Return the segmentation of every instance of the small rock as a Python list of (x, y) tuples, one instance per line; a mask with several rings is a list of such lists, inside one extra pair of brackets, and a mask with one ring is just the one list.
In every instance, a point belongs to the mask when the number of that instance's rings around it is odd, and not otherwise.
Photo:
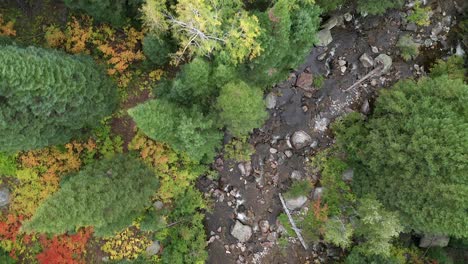
[(323, 187), (319, 187), (315, 188), (313, 196), (313, 200), (316, 200), (321, 199), (323, 192)]
[(266, 97), (265, 99), (266, 105), (267, 108), (270, 109), (274, 109), (276, 106), (276, 97), (273, 93), (269, 93)]
[(318, 40), (316, 45), (319, 46), (326, 46), (332, 42), (333, 40), (331, 33), (329, 29), (324, 29), (317, 32), (317, 38)]
[(274, 148), (270, 148), (270, 150), (269, 150), (271, 154), (275, 154), (279, 151), (278, 150)]
[(313, 74), (304, 72), (300, 74), (296, 82), (296, 86), (305, 89), (310, 88), (312, 87), (313, 79)]
[(373, 53), (379, 53), (379, 49), (375, 46), (372, 46), (371, 49)]
[(239, 170), (241, 173), (241, 175), (245, 177), (250, 176), (252, 169), (250, 160), (246, 162), (240, 163), (238, 165)]
[(291, 150), (287, 150), (284, 152), (287, 158), (291, 158), (293, 154)]
[(277, 232), (272, 232), (268, 234), (267, 239), (267, 240), (271, 242), (275, 242), (277, 240), (278, 236)]
[(373, 87), (377, 86), (378, 83), (376, 79), (372, 79), (371, 82), (371, 86), (375, 86)]
[(240, 171), (242, 176), (246, 176), (246, 172), (245, 168), (244, 163), (239, 163), (238, 166), (239, 171)]
[(455, 55), (461, 57), (463, 57), (465, 54), (465, 52), (462, 47), (460, 43), (458, 43), (456, 47), (456, 50)]
[(347, 68), (346, 66), (340, 66), (340, 69), (341, 73), (345, 73)]
[(300, 197), (292, 198), (285, 198), (285, 202), (286, 206), (289, 210), (294, 210), (300, 208), (306, 203), (307, 199), (307, 197), (305, 196), (298, 196)]
[(312, 138), (305, 132), (301, 130), (296, 132), (292, 135), (292, 144), (296, 149), (300, 149), (308, 145), (309, 145), (312, 140)]
[(262, 220), (259, 222), (259, 226), (262, 233), (267, 233), (269, 230), (270, 226), (268, 221), (266, 220)]
[(322, 26), (323, 29), (330, 30), (336, 26), (343, 25), (343, 17), (341, 16), (336, 16), (332, 17), (328, 20)]
[(303, 112), (307, 112), (308, 111), (308, 107), (306, 105), (302, 106), (302, 108)]
[(382, 74), (387, 73), (390, 69), (392, 65), (392, 58), (389, 56), (385, 54), (381, 54), (377, 56), (374, 61), (375, 61), (375, 63), (379, 64), (379, 63), (383, 65), (383, 68), (381, 72)]
[(345, 181), (352, 181), (354, 173), (354, 170), (353, 169), (349, 169), (347, 170), (343, 173), (342, 178)]
[(236, 222), (234, 226), (231, 231), (231, 235), (243, 243), (249, 240), (252, 235), (252, 228), (249, 226), (242, 224), (240, 221), (236, 220)]
[(310, 145), (311, 148), (313, 149), (317, 148), (318, 144), (318, 140), (314, 140)]
[(433, 43), (433, 42), (430, 38), (428, 40), (427, 38), (424, 42), (424, 45), (427, 47), (431, 47)]
[(161, 210), (164, 206), (164, 204), (160, 201), (156, 201), (153, 203), (153, 207), (157, 210)]
[(314, 127), (315, 131), (319, 131), (322, 132), (326, 131), (328, 126), (330, 122), (331, 121), (327, 118), (321, 118), (317, 120), (316, 121)]
[(219, 234), (222, 230), (222, 227), (220, 227), (222, 226), (218, 227), (217, 231)]
[(424, 235), (421, 239), (419, 245), (419, 247), (427, 248), (430, 247), (446, 247), (448, 244), (450, 240), (451, 239), (447, 236), (439, 235)]
[(152, 244), (147, 247), (145, 252), (147, 256), (151, 256), (155, 255), (159, 253), (161, 247), (159, 243), (159, 241), (153, 241)]
[(323, 53), (318, 56), (317, 57), (318, 62), (319, 61), (323, 61), (325, 58), (327, 54), (327, 52), (325, 52)]
[(346, 65), (346, 61), (341, 59), (339, 60), (338, 61), (339, 66), (345, 66)]
[(417, 25), (413, 22), (407, 24), (406, 29), (407, 31), (411, 31), (416, 32), (418, 28), (417, 29)]
[[(368, 100), (365, 100), (362, 106), (361, 107), (361, 113), (365, 114), (365, 115), (369, 114), (370, 110), (370, 106)], [(373, 86), (375, 86), (374, 84)]]
[(364, 55), (363, 53), (359, 59), (361, 63), (362, 63), (364, 67), (368, 68), (373, 66), (374, 64), (374, 60), (366, 53), (364, 53)]
[(2, 207), (8, 205), (10, 202), (10, 193), (8, 188), (4, 187), (0, 189), (0, 207)]
[(343, 15), (344, 19), (346, 22), (350, 22), (351, 21), (353, 17), (352, 14), (351, 14), (348, 12)]
[(441, 23), (439, 22), (438, 21), (437, 25), (434, 26), (431, 30), (431, 35), (437, 36), (438, 35), (443, 31), (443, 27)]
[(105, 256), (101, 258), (102, 262), (109, 262), (110, 258), (109, 260), (109, 256)]
[(301, 171), (296, 170), (292, 171), (292, 172), (290, 177), (295, 180), (301, 180), (303, 177), (303, 175)]

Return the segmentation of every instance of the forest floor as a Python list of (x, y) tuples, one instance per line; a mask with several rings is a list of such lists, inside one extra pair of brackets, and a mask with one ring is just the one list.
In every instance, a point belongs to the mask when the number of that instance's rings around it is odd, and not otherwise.
[[(308, 178), (315, 183), (315, 190), (308, 195), (309, 201), (318, 198), (322, 190), (320, 186), (320, 175), (315, 175), (307, 169), (309, 158), (334, 143), (328, 126), (336, 118), (352, 111), (357, 111), (367, 115), (371, 112), (373, 103), (379, 90), (388, 88), (399, 79), (422, 76), (436, 58), (441, 58), (451, 54), (455, 44), (450, 42), (450, 37), (446, 29), (450, 28), (457, 11), (454, 4), (431, 1), (431, 7), (434, 12), (431, 19), (431, 25), (415, 29), (404, 21), (403, 16), (404, 11), (390, 11), (384, 16), (371, 16), (363, 17), (358, 14), (350, 13), (346, 14), (350, 9), (344, 9), (331, 15), (332, 24), (338, 21), (331, 31), (333, 41), (325, 47), (314, 47), (305, 64), (291, 74), (289, 79), (273, 87), (269, 96), (275, 100), (274, 108), (269, 110), (270, 117), (263, 127), (252, 135), (249, 142), (256, 147), (250, 161), (238, 163), (232, 160), (225, 160), (221, 155), (213, 166), (219, 170), (220, 178), (216, 182), (205, 178), (199, 181), (200, 189), (209, 194), (215, 201), (214, 210), (206, 215), (206, 226), (209, 237), (209, 263), (329, 263), (340, 258), (345, 252), (338, 248), (319, 242), (304, 250), (298, 240), (293, 239), (290, 243), (285, 244), (279, 240), (281, 228), (276, 216), (283, 212), (278, 193), (286, 191), (292, 180), (290, 176)], [(392, 58), (393, 64), (390, 71), (383, 75), (370, 78), (354, 89), (345, 90), (373, 69), (363, 66), (359, 59), (364, 52), (374, 59), (380, 54), (387, 54)], [(421, 41), (423, 47), (421, 54), (416, 60), (404, 61), (398, 54), (397, 41), (403, 34), (412, 34)], [(241, 243), (231, 235), (231, 230), (237, 220), (254, 230), (251, 238), (246, 243)], [(297, 150), (291, 143), (291, 136), (297, 131), (304, 131), (313, 138), (310, 145)], [(313, 87), (312, 80), (324, 75), (325, 81), (322, 87)], [(442, 31), (436, 30), (442, 24)]]

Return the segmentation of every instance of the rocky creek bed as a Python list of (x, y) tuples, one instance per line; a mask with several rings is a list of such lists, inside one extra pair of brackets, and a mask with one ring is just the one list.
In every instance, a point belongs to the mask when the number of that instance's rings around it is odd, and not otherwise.
[[(249, 141), (256, 149), (249, 162), (239, 163), (219, 156), (212, 166), (220, 173), (219, 179), (215, 181), (204, 178), (197, 183), (206, 196), (214, 200), (213, 210), (206, 215), (206, 225), (208, 237), (209, 263), (329, 263), (341, 257), (344, 252), (327, 244), (318, 242), (304, 250), (299, 242), (293, 239), (286, 247), (278, 246), (278, 239), (281, 235), (281, 228), (276, 218), (283, 211), (278, 194), (287, 190), (293, 180), (300, 178), (308, 178), (316, 184), (309, 196), (289, 202), (296, 212), (311, 201), (320, 197), (323, 190), (320, 186), (320, 175), (313, 175), (306, 170), (306, 165), (310, 157), (334, 143), (329, 126), (336, 118), (352, 111), (359, 111), (367, 115), (372, 111), (372, 106), (379, 90), (389, 88), (396, 80), (424, 75), (434, 58), (447, 56), (456, 52), (456, 44), (451, 41), (449, 33), (464, 1), (451, 1), (445, 2), (429, 1), (433, 12), (430, 26), (418, 27), (405, 21), (405, 11), (390, 11), (384, 16), (364, 16), (348, 12), (351, 8), (339, 11), (326, 20), (320, 35), (319, 46), (313, 48), (304, 65), (290, 74), (289, 79), (273, 87), (266, 97), (270, 117), (261, 129), (254, 132)], [(406, 62), (400, 58), (396, 43), (401, 35), (410, 34), (426, 51), (413, 61)], [(390, 67), (385, 73), (369, 78), (353, 89), (348, 88), (375, 68), (384, 65)], [(313, 86), (313, 79), (321, 75), (326, 78), (321, 89)]]

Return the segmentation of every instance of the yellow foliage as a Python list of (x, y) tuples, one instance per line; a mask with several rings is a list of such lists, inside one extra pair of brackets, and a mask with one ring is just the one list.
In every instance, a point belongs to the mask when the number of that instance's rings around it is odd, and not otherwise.
[(136, 227), (130, 227), (113, 237), (106, 240), (105, 244), (101, 248), (104, 252), (108, 253), (111, 260), (130, 259), (135, 259), (140, 254), (151, 244), (151, 240), (150, 240), (140, 232)]
[(0, 35), (3, 36), (16, 36), (16, 30), (14, 30), (14, 23), (15, 22), (11, 21), (5, 23), (1, 14), (0, 15)]
[(65, 33), (66, 38), (65, 47), (66, 51), (74, 54), (79, 53), (84, 53), (89, 54), (90, 52), (86, 47), (87, 43), (90, 41), (93, 34), (92, 19), (86, 16), (82, 16), (81, 20), (81, 24), (76, 17), (72, 17), (72, 21), (68, 22)]
[(48, 46), (54, 48), (58, 47), (64, 44), (67, 38), (63, 32), (56, 26), (52, 25), (46, 28), (45, 37)]
[(161, 78), (164, 72), (163, 70), (159, 69), (152, 71), (149, 73), (149, 76), (150, 80), (154, 82), (155, 81), (159, 81)]

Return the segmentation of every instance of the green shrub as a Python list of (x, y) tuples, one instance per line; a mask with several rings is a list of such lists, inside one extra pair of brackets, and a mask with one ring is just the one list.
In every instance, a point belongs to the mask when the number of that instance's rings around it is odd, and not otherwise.
[(420, 6), (421, 2), (420, 1), (416, 1), (412, 12), (408, 17), (408, 21), (413, 22), (418, 25), (421, 26), (426, 26), (430, 25), (430, 18), (429, 13), (431, 10), (430, 6), (424, 8)]
[(314, 88), (319, 89), (321, 89), (322, 88), (325, 81), (325, 79), (323, 75), (318, 75), (316, 76), (315, 76), (313, 80), (313, 84)]
[(0, 123), (0, 151), (9, 152), (39, 148), (50, 145), (67, 143), (72, 137), (80, 136), (85, 131), (96, 126), (104, 116), (109, 115), (114, 108), (117, 97), (113, 84), (104, 73), (103, 69), (97, 66), (90, 57), (67, 55), (61, 52), (31, 47), (25, 48), (20, 48), (12, 46), (0, 46), (0, 88), (0, 116), (2, 116)]
[(334, 11), (335, 10), (346, 2), (346, 0), (315, 0), (316, 4), (318, 5), (326, 12)]
[(48, 198), (37, 210), (32, 219), (24, 224), (22, 228), (27, 232), (33, 232), (59, 234), (69, 231), (76, 231), (79, 227), (93, 226), (96, 236), (110, 236), (131, 224), (133, 219), (137, 217), (150, 203), (151, 196), (155, 194), (158, 186), (157, 178), (152, 170), (138, 160), (129, 156), (117, 155), (110, 159), (105, 159), (87, 166), (75, 175), (68, 177), (66, 181), (62, 182), (60, 190)]
[(333, 218), (328, 220), (325, 224), (325, 228), (324, 239), (326, 242), (331, 243), (344, 249), (349, 247), (352, 242), (353, 228), (351, 224), (345, 222), (339, 218)]
[(347, 257), (344, 263), (347, 264), (362, 264), (366, 263), (373, 264), (403, 264), (407, 263), (406, 258), (404, 255), (400, 254), (393, 254), (390, 256), (374, 255), (370, 255), (366, 256), (356, 248), (353, 248), (353, 249)]
[(435, 263), (442, 264), (452, 264), (454, 263), (452, 259), (443, 248), (438, 247), (428, 248), (427, 256), (428, 258), (433, 260), (437, 262)]
[(233, 138), (229, 143), (224, 146), (225, 158), (228, 159), (232, 159), (238, 162), (241, 162), (250, 161), (251, 157), (251, 155), (255, 152), (255, 148), (250, 144), (248, 142), (248, 137), (244, 137), (239, 139)]
[(410, 61), (408, 60), (415, 59), (419, 54), (419, 45), (413, 41), (411, 36), (407, 35), (405, 35), (400, 37), (398, 41), (397, 46), (399, 48), (402, 58), (406, 61)]
[(144, 0), (64, 0), (65, 5), (70, 8), (76, 10), (80, 10), (85, 12), (100, 22), (108, 22), (116, 26), (122, 26), (131, 18), (135, 18), (138, 14), (138, 10)]
[(400, 7), (404, 4), (404, 0), (359, 0), (357, 1), (358, 5), (358, 11), (361, 12), (366, 12), (371, 15), (379, 15), (385, 13), (385, 11), (392, 8), (396, 8)]
[(236, 137), (241, 137), (250, 133), (253, 129), (261, 126), (268, 116), (265, 107), (261, 90), (250, 87), (245, 82), (231, 82), (222, 87), (220, 94), (217, 100), (217, 107), (220, 111), (219, 115), (222, 124), (226, 125), (227, 129)]
[(146, 57), (154, 64), (158, 66), (162, 66), (169, 61), (169, 55), (172, 51), (171, 45), (168, 39), (163, 39), (157, 36), (151, 34), (145, 36), (143, 40), (143, 51)]
[(16, 159), (16, 155), (10, 155), (0, 152), (0, 176), (14, 176), (16, 173), (17, 168)]
[(313, 187), (311, 182), (308, 180), (297, 180), (299, 181), (294, 181), (291, 186), (288, 190), (284, 195), (285, 197), (290, 198), (296, 198), (300, 196), (308, 196), (312, 190)]
[(185, 152), (193, 160), (199, 162), (211, 162), (216, 153), (215, 148), (219, 146), (221, 142), (222, 135), (214, 126), (214, 122), (205, 116), (196, 108), (186, 109), (162, 99), (148, 101), (129, 110), (129, 114), (135, 121), (140, 130), (154, 140), (166, 143), (178, 151)]
[(464, 62), (463, 57), (455, 56), (451, 56), (445, 61), (438, 59), (435, 64), (430, 70), (430, 75), (432, 78), (439, 77), (444, 75), (448, 75), (449, 78), (454, 79), (464, 79), (468, 71), (464, 66)]
[(399, 82), (390, 90), (383, 91), (377, 101), (374, 113), (367, 123), (357, 114), (351, 115), (334, 127), (337, 143), (345, 149), (355, 171), (353, 181), (353, 191), (360, 195), (373, 194), (389, 209), (398, 211), (404, 224), (418, 232), (436, 234), (445, 234), (456, 237), (468, 237), (468, 216), (464, 205), (468, 204), (468, 194), (466, 190), (468, 183), (466, 151), (468, 147), (468, 127), (467, 114), (468, 86), (459, 79), (449, 79), (446, 75), (433, 79), (425, 78), (418, 82), (410, 81)]

